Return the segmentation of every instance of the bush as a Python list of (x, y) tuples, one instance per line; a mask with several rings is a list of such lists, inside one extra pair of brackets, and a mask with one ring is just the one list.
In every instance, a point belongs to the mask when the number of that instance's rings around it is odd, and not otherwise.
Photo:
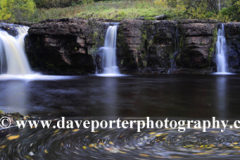
[(234, 0), (236, 1), (231, 1), (231, 3), (229, 3), (227, 7), (222, 8), (222, 9), (219, 14), (218, 17), (218, 19), (225, 22), (232, 21), (240, 21), (240, 15), (239, 17), (240, 11), (240, 0)]
[(13, 21), (17, 21), (15, 20), (22, 21), (28, 21), (30, 17), (31, 17), (35, 10), (35, 2), (34, 4), (33, 0), (0, 0), (0, 19), (4, 20)]
[(36, 4), (37, 8), (49, 8), (47, 9), (51, 8), (64, 7), (74, 6), (79, 5), (86, 4), (94, 2), (94, 0), (34, 0), (34, 1)]

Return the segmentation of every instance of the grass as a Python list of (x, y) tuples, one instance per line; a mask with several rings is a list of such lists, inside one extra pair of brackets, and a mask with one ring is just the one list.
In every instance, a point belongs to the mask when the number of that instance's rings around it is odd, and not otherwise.
[(31, 20), (31, 21), (35, 22), (46, 19), (72, 18), (75, 17), (88, 19), (89, 18), (103, 18), (115, 20), (131, 19), (143, 16), (147, 19), (154, 19), (153, 17), (157, 15), (167, 14), (168, 18), (168, 19), (172, 19), (176, 18), (176, 14), (175, 9), (171, 8), (164, 8), (160, 6), (155, 4), (154, 1), (150, 0), (140, 0), (138, 1), (126, 1), (100, 2), (83, 5), (79, 6), (75, 6), (63, 8), (40, 9), (37, 9)]
[(116, 20), (129, 19), (140, 17), (142, 16), (148, 18), (153, 17), (157, 15), (166, 14), (170, 17), (174, 17), (173, 10), (174, 9), (166, 8), (162, 8), (154, 3), (154, 1), (150, 0), (144, 0), (140, 1), (131, 1), (123, 2), (125, 1), (113, 2), (106, 3), (102, 2), (96, 3), (90, 6), (91, 5), (84, 6), (84, 11), (77, 14), (76, 15), (77, 17), (86, 18), (103, 18)]
[(74, 7), (59, 8), (43, 9), (37, 9), (34, 14), (30, 20), (32, 22), (36, 22), (47, 19), (53, 19), (70, 18), (75, 17), (76, 14), (82, 11), (81, 6), (76, 6)]

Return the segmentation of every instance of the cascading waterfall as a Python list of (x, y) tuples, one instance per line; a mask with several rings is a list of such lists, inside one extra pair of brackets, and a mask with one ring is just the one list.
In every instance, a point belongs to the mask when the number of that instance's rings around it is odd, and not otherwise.
[(0, 69), (0, 74), (3, 73), (3, 67), (5, 66), (4, 61), (5, 63), (4, 59), (5, 59), (4, 51), (1, 38), (0, 39), (0, 59), (1, 67), (0, 65), (1, 69), (0, 67), (1, 71)]
[(8, 34), (6, 31), (0, 30), (0, 43), (1, 67), (1, 72), (4, 65), (6, 65), (7, 70), (6, 74), (13, 75), (22, 75), (31, 74), (32, 72), (29, 64), (25, 54), (24, 47), (24, 37), (27, 35), (28, 27), (16, 27), (16, 28), (18, 32), (18, 36), (16, 37), (14, 37)]
[(19, 39), (17, 39), (21, 47), (24, 49), (25, 45), (24, 47), (24, 39), (27, 34), (29, 27), (24, 26), (22, 27), (16, 27), (18, 31), (18, 35), (19, 33), (18, 38)]
[(219, 0), (219, 12), (221, 9), (221, 0)]
[(101, 54), (102, 62), (103, 74), (99, 74), (101, 75), (112, 76), (120, 75), (118, 65), (117, 67), (116, 58), (116, 50), (117, 32), (117, 25), (113, 25), (115, 26), (109, 26), (107, 30), (107, 32), (105, 38), (104, 47), (102, 47), (98, 50), (102, 51), (102, 56)]
[(176, 32), (175, 46), (175, 54), (174, 52), (173, 57), (171, 61), (171, 67), (169, 71), (168, 70), (168, 74), (172, 73), (173, 71), (174, 66), (176, 59), (176, 57), (179, 52), (179, 48), (178, 44), (179, 42), (178, 37), (179, 39), (178, 34), (178, 29), (176, 26), (176, 30), (175, 34)]
[(218, 33), (216, 46), (217, 56), (216, 54), (217, 66), (217, 72), (220, 73), (227, 73), (228, 69), (228, 65), (226, 57), (226, 41), (225, 37), (224, 24), (222, 24), (222, 28), (218, 29)]

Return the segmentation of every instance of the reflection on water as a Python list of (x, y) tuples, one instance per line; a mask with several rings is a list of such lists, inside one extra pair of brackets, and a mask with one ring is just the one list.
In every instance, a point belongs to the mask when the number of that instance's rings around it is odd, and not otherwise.
[(6, 102), (7, 108), (9, 113), (14, 112), (18, 112), (24, 114), (22, 115), (26, 115), (27, 114), (25, 106), (29, 105), (28, 104), (28, 93), (26, 89), (27, 85), (26, 83), (19, 81), (14, 81), (12, 82), (7, 84), (6, 89)]
[(107, 108), (105, 110), (105, 114), (109, 116), (113, 116), (113, 117), (118, 115), (117, 110), (117, 105), (118, 103), (117, 98), (118, 100), (117, 96), (118, 80), (117, 78), (106, 78), (106, 79), (103, 83), (103, 87), (104, 87), (106, 91), (105, 90), (105, 94), (103, 94), (103, 98), (109, 100), (107, 101), (108, 105)]
[(224, 76), (222, 76), (216, 79), (217, 80), (216, 85), (216, 96), (217, 94), (216, 99), (217, 103), (216, 110), (218, 113), (218, 118), (225, 119), (227, 118), (227, 113), (228, 111), (227, 106), (228, 108), (227, 99), (228, 98), (227, 91), (227, 81), (228, 77)]
[(239, 103), (240, 75), (225, 76), (219, 75), (161, 75), (159, 76), (137, 76), (115, 77), (103, 77), (89, 76), (69, 77), (66, 79), (53, 80), (55, 79), (35, 80), (28, 81), (22, 80), (16, 80), (0, 81), (0, 87), (1, 91), (0, 98), (0, 110), (7, 112), (18, 111), (23, 114), (35, 114), (58, 113), (58, 115), (67, 114), (78, 116), (91, 116), (142, 117), (150, 116), (151, 117), (159, 117), (208, 118), (215, 116), (221, 118), (238, 118), (240, 101)]

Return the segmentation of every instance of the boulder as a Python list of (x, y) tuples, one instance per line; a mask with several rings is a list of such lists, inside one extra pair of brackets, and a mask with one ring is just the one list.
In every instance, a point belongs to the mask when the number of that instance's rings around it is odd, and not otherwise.
[(167, 16), (165, 15), (160, 15), (153, 17), (157, 20), (162, 20), (167, 19)]
[[(232, 23), (227, 23), (223, 26), (225, 26), (225, 32), (227, 47), (227, 56), (229, 68), (231, 72), (240, 72), (240, 24), (239, 22), (236, 22)], [(219, 27), (221, 27), (220, 25)]]
[(18, 35), (18, 32), (16, 28), (17, 27), (20, 25), (9, 24), (11, 23), (0, 22), (0, 29), (5, 30), (3, 31), (9, 32), (7, 33), (15, 37), (16, 36)]
[(29, 35), (25, 38), (26, 46), (26, 52), (32, 68), (38, 72), (42, 72), (46, 74), (63, 74), (72, 75), (95, 73), (95, 57), (97, 53), (97, 49), (102, 46), (103, 47), (106, 28), (108, 27), (109, 23), (99, 21), (74, 18), (67, 18), (65, 19), (48, 19), (32, 25), (29, 30)]
[(217, 38), (216, 40), (217, 21), (211, 20), (181, 20), (180, 22), (179, 20), (180, 40), (180, 52), (177, 58), (177, 66), (184, 68), (199, 69), (203, 69), (214, 66), (213, 60), (212, 58), (214, 55), (214, 48), (215, 50), (214, 43), (215, 45)]

